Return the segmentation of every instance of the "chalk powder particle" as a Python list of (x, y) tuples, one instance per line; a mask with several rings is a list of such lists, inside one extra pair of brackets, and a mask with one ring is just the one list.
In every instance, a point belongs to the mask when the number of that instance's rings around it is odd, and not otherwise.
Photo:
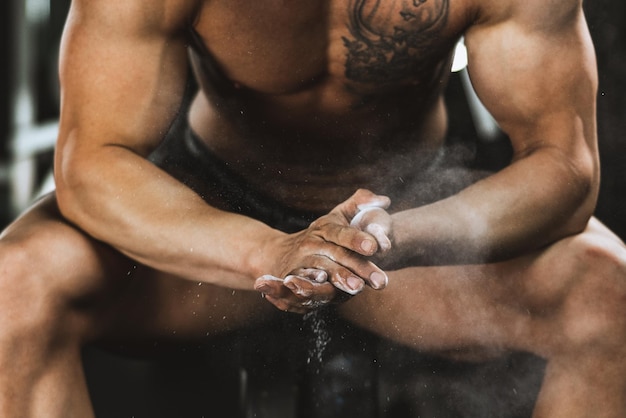
[(308, 356), (307, 363), (311, 363), (312, 359), (321, 365), (324, 352), (326, 347), (330, 341), (330, 335), (327, 330), (327, 325), (322, 313), (321, 310), (314, 310), (304, 315), (303, 319), (310, 328), (312, 332), (314, 340), (308, 351)]

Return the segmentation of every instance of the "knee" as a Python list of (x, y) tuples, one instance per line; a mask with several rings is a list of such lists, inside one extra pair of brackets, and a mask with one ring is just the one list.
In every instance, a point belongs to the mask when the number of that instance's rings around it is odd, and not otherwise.
[(590, 233), (581, 235), (573, 239), (568, 258), (570, 278), (566, 281), (567, 287), (559, 319), (565, 342), (571, 348), (579, 347), (612, 348), (626, 346), (626, 248), (623, 243), (611, 236)]
[(0, 241), (0, 330), (0, 339), (12, 338), (16, 339), (25, 335), (34, 335), (53, 328), (53, 323), (59, 319), (60, 310), (58, 292), (58, 283), (47, 273), (45, 259), (48, 255), (39, 251), (38, 246), (31, 238), (25, 238), (16, 240), (5, 238)]
[(30, 251), (28, 243), (7, 242), (0, 240), (0, 324), (5, 335), (15, 329), (23, 329), (40, 326), (48, 314), (46, 304), (50, 299), (46, 294), (47, 288), (46, 283), (39, 274), (36, 255)]

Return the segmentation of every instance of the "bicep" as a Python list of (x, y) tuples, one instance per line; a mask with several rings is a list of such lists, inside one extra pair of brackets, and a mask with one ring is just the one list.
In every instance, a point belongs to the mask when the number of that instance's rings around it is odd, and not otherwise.
[(551, 148), (593, 171), (596, 151), (595, 100), (597, 81), (594, 52), (581, 10), (554, 24), (532, 25), (522, 19), (508, 19), (496, 24), (471, 30), (466, 37), (469, 55), (469, 69), (472, 81), (478, 95), (510, 138), (517, 158), (542, 148)]
[(61, 124), (58, 148), (67, 158), (78, 151), (91, 152), (99, 146), (116, 145), (128, 148), (144, 156), (157, 145), (176, 113), (182, 94), (187, 75), (186, 48), (182, 37), (164, 27), (158, 18), (147, 17), (138, 10), (139, 1), (115, 2), (86, 0), (73, 2), (63, 38), (60, 62), (60, 76), (62, 92)]

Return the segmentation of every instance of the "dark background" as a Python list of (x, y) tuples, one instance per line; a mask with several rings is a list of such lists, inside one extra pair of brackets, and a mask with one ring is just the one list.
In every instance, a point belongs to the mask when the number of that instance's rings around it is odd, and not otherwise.
[[(371, 417), (384, 410), (379, 416), (389, 417), (430, 416), (428, 411), (437, 416), (518, 417), (528, 416), (539, 378), (534, 371), (542, 369), (541, 362), (535, 358), (517, 355), (478, 366), (469, 364), (452, 364), (428, 357), (416, 358), (415, 354), (356, 330), (350, 330), (344, 323), (327, 323), (328, 330), (339, 329), (334, 335), (351, 335), (343, 341), (333, 340), (326, 349), (324, 368), (316, 364), (303, 366), (302, 358), (311, 357), (302, 343), (302, 331), (309, 339), (317, 336), (311, 330), (313, 324), (294, 319), (272, 329), (252, 330), (218, 338), (204, 347), (179, 347), (168, 349), (176, 354), (162, 356), (156, 361), (123, 361), (117, 357), (95, 351), (86, 352), (87, 375), (98, 416), (198, 417), (217, 408), (226, 408), (220, 416), (287, 417), (297, 407), (301, 417), (352, 416)], [(595, 0), (586, 2), (587, 17), (597, 52), (600, 82), (598, 98), (598, 127), (602, 166), (602, 184), (596, 215), (624, 239), (626, 235), (626, 149), (623, 137), (626, 127), (626, 85), (626, 3), (621, 0)], [(51, 20), (32, 29), (31, 35), (36, 42), (34, 76), (37, 95), (37, 120), (46, 121), (57, 117), (58, 104), (54, 74), (56, 48), (69, 0), (50, 0)], [(9, 145), (11, 129), (14, 54), (16, 46), (13, 31), (15, 2), (0, 2), (0, 55), (3, 59), (0, 69), (0, 166), (5, 172), (11, 160)], [(451, 134), (472, 142), (473, 132), (458, 80), (453, 77), (448, 95), (452, 122)], [(9, 209), (7, 184), (0, 181), (0, 227), (15, 216)], [(51, 156), (49, 152), (38, 158), (43, 171), (49, 169)], [(326, 401), (321, 409), (312, 399)], [(489, 147), (498, 154), (501, 147), (497, 144)], [(344, 352), (361, 353), (347, 358)], [(330, 404), (344, 402), (333, 410)], [(348, 414), (336, 412), (347, 407)], [(474, 396), (476, 392), (484, 393), (485, 397)]]

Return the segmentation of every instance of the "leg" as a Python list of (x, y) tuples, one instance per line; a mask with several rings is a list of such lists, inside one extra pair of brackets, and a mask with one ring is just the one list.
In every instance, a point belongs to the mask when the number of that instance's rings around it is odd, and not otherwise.
[(514, 260), (490, 265), (417, 268), (406, 269), (390, 273), (389, 287), (382, 292), (368, 291), (345, 304), (341, 309), (348, 318), (367, 329), (417, 349), (449, 354), (475, 349), (484, 351), (521, 350), (538, 354), (549, 361), (535, 412), (536, 417), (579, 417), (594, 416), (621, 417), (626, 415), (626, 256), (624, 244), (596, 220), (592, 220), (584, 233), (561, 241), (543, 251)]
[(77, 231), (61, 222), (52, 204), (43, 201), (4, 231), (0, 243), (0, 324), (2, 331), (0, 338), (0, 366), (4, 372), (0, 375), (0, 415), (10, 417), (50, 416), (87, 417), (92, 416), (80, 364), (80, 347), (82, 338), (89, 332), (88, 322), (80, 309), (68, 309), (68, 304), (76, 301), (80, 305), (98, 297), (100, 290), (113, 292), (117, 286), (104, 280), (106, 276), (122, 278), (131, 267), (130, 263), (120, 264), (110, 249), (89, 240)]
[(256, 293), (233, 291), (161, 276), (145, 268), (135, 269), (132, 262), (105, 245), (97, 242), (62, 221), (53, 197), (47, 197), (3, 232), (0, 241), (0, 369), (0, 415), (10, 417), (93, 417), (85, 385), (80, 356), (82, 344), (96, 340), (107, 340), (131, 337), (136, 341), (158, 338), (193, 338), (228, 329), (248, 322), (251, 317), (259, 318), (271, 310)]

